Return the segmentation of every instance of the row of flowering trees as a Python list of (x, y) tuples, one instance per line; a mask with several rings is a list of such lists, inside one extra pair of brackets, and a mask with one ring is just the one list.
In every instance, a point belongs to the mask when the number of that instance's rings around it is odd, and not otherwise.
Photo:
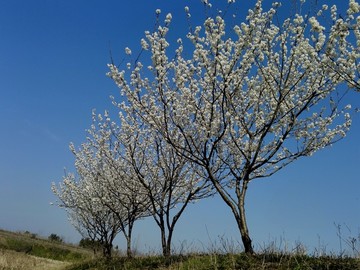
[(171, 240), (176, 223), (190, 202), (212, 195), (210, 185), (200, 177), (185, 158), (176, 154), (162, 138), (150, 130), (136, 118), (128, 117), (121, 117), (121, 127), (111, 120), (106, 111), (104, 115), (93, 113), (93, 123), (88, 132), (87, 140), (78, 150), (71, 144), (70, 148), (75, 156), (75, 165), (78, 175), (77, 179), (73, 174), (67, 174), (58, 186), (53, 184), (52, 189), (59, 199), (59, 205), (67, 210), (76, 229), (85, 237), (102, 243), (104, 256), (110, 257), (114, 238), (119, 232), (123, 233), (127, 241), (127, 255), (132, 257), (131, 244), (131, 236), (134, 223), (138, 219), (149, 216), (153, 217), (160, 230), (162, 247), (164, 256), (169, 256), (171, 252)]
[[(151, 58), (151, 65), (146, 67), (139, 61), (127, 64), (129, 71), (121, 70), (113, 64), (109, 65), (109, 75), (119, 87), (124, 102), (114, 104), (120, 109), (119, 119), (112, 121), (107, 114), (93, 117), (93, 123), (86, 142), (77, 150), (72, 146), (78, 178), (71, 174), (67, 175), (59, 186), (53, 185), (53, 190), (59, 198), (60, 205), (68, 210), (75, 225), (80, 231), (85, 229), (87, 235), (104, 243), (105, 254), (109, 255), (112, 240), (119, 231), (123, 232), (128, 242), (128, 255), (131, 256), (131, 231), (135, 220), (151, 215), (160, 229), (163, 255), (170, 256), (172, 235), (176, 223), (188, 204), (193, 201), (218, 194), (231, 211), (237, 223), (246, 253), (254, 253), (245, 214), (245, 198), (248, 187), (253, 180), (270, 176), (300, 157), (310, 156), (318, 150), (333, 144), (345, 136), (351, 125), (350, 113), (351, 105), (342, 105), (341, 100), (348, 87), (359, 91), (359, 86), (360, 4), (351, 0), (346, 14), (338, 14), (336, 6), (323, 5), (313, 16), (299, 12), (279, 22), (278, 11), (281, 5), (277, 2), (267, 11), (263, 10), (263, 0), (258, 0), (253, 9), (249, 10), (246, 20), (230, 28), (225, 22), (227, 12), (206, 19), (202, 26), (193, 27), (187, 35), (188, 41), (178, 40), (177, 48), (171, 52), (168, 36), (172, 16), (168, 13), (164, 23), (151, 32), (147, 31), (141, 41), (142, 56)], [(126, 53), (131, 55), (131, 50), (127, 48)], [(300, 1), (300, 6), (305, 5), (305, 1)], [(189, 7), (184, 10), (190, 15)], [(156, 11), (158, 18), (161, 10)], [(208, 0), (203, 3), (209, 6)]]

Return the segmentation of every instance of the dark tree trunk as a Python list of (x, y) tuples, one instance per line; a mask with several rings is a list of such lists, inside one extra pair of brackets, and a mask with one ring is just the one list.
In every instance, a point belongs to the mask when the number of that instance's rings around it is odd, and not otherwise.
[(165, 227), (160, 228), (161, 230), (161, 236), (162, 248), (163, 256), (165, 257), (169, 257), (170, 255), (168, 251), (169, 248), (168, 247), (166, 237)]
[(171, 244), (173, 232), (173, 228), (169, 228), (169, 230), (167, 240), (167, 244), (165, 257), (170, 257), (171, 255)]
[(245, 208), (243, 207), (239, 207), (239, 213), (234, 211), (233, 212), (234, 216), (238, 226), (240, 232), (241, 238), (244, 248), (245, 253), (248, 254), (252, 255), (256, 253), (255, 252), (252, 245), (252, 241), (250, 237), (249, 231), (247, 226), (245, 214)]
[(252, 241), (248, 234), (247, 236), (246, 234), (244, 235), (242, 235), (242, 240), (244, 247), (245, 253), (247, 254), (254, 255), (255, 253), (252, 246)]
[(245, 251), (245, 253), (253, 255), (254, 253), (255, 255), (254, 249), (253, 251), (252, 241), (250, 237), (248, 228), (246, 220), (245, 205), (245, 198), (247, 187), (248, 182), (244, 181), (242, 189), (240, 193), (239, 194), (238, 199), (239, 205), (238, 203), (239, 216), (235, 216), (240, 232)]
[(132, 242), (132, 232), (134, 221), (135, 220), (131, 220), (128, 225), (128, 231), (127, 235), (124, 236), (126, 236), (127, 246), (127, 256), (128, 258), (132, 258), (133, 254), (132, 253), (131, 240)]
[(132, 255), (131, 241), (131, 237), (127, 237), (127, 256), (128, 258), (132, 258), (132, 257), (133, 253)]
[(238, 217), (235, 217), (240, 231), (242, 241), (244, 248), (245, 253), (248, 254), (252, 255), (255, 254), (252, 244), (252, 240), (251, 240), (246, 222), (246, 220), (244, 214), (245, 214), (244, 212), (240, 214), (242, 216)]
[(169, 258), (171, 255), (171, 253), (170, 246), (166, 244), (163, 248), (163, 255), (165, 258)]
[[(245, 206), (245, 198), (248, 182), (247, 178), (242, 181), (238, 180), (236, 186), (235, 190), (237, 198), (237, 204), (234, 203), (231, 197), (224, 190), (215, 177), (214, 177), (210, 168), (206, 168), (209, 174), (209, 178), (212, 183), (219, 194), (224, 201), (230, 208), (233, 214), (238, 226), (240, 232), (241, 238), (244, 248), (245, 253), (253, 255), (255, 252), (252, 246), (252, 241), (249, 235), (249, 232), (246, 221)], [(241, 185), (242, 182), (242, 187)]]
[(162, 226), (160, 226), (161, 233), (161, 237), (162, 249), (163, 256), (167, 258), (171, 256), (171, 244), (172, 232), (173, 231), (169, 230), (169, 234), (170, 235), (166, 236), (166, 231), (164, 222), (161, 222)]
[(103, 255), (106, 259), (110, 259), (112, 255), (112, 244), (110, 243), (104, 243), (103, 248)]

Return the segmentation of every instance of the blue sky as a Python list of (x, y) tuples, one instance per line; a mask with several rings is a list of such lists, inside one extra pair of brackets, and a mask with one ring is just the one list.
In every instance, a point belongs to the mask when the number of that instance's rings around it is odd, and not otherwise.
[[(68, 222), (65, 212), (48, 203), (55, 200), (50, 189), (51, 181), (59, 182), (63, 175), (63, 168), (73, 169), (73, 157), (68, 148), (70, 141), (78, 145), (86, 138), (85, 130), (91, 124), (91, 109), (96, 108), (99, 112), (112, 107), (109, 96), (118, 94), (118, 90), (112, 81), (105, 76), (111, 52), (115, 61), (120, 62), (124, 56), (124, 48), (128, 46), (134, 51), (140, 47), (139, 42), (145, 30), (152, 30), (155, 22), (155, 9), (160, 8), (164, 15), (170, 11), (173, 15), (174, 37), (185, 35), (187, 25), (183, 6), (189, 5), (195, 23), (205, 17), (200, 0), (185, 1), (169, 0), (106, 1), (84, 0), (65, 1), (47, 0), (28, 1), (20, 0), (0, 0), (0, 126), (0, 228), (16, 231), (29, 231), (45, 236), (53, 232), (63, 236), (66, 241), (76, 242), (81, 238)], [(310, 158), (299, 160), (272, 177), (256, 181), (250, 185), (247, 201), (247, 210), (250, 232), (256, 248), (276, 240), (277, 244), (292, 246), (297, 241), (301, 241), (311, 250), (320, 246), (330, 251), (340, 249), (334, 223), (342, 224), (343, 236), (358, 236), (360, 232), (360, 184), (359, 180), (360, 150), (359, 142), (360, 128), (359, 115), (354, 115), (352, 129), (346, 138), (328, 149), (322, 150)], [(190, 206), (176, 227), (174, 245), (210, 247), (222, 238), (238, 241), (238, 230), (229, 209), (219, 199), (214, 198)], [(137, 248), (143, 251), (159, 250), (159, 233), (151, 218), (135, 224), (134, 241)], [(247, 1), (238, 12), (242, 15), (254, 1)], [(348, 97), (358, 104), (359, 94), (353, 94)], [(124, 240), (119, 236), (117, 243), (122, 247)], [(340, 1), (327, 1), (327, 3), (344, 3)]]

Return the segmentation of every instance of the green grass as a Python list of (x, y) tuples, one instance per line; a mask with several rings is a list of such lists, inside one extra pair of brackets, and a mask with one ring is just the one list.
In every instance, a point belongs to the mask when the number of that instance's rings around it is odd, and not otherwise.
[[(262, 253), (252, 256), (239, 252), (232, 253), (218, 252), (214, 249), (206, 253), (194, 253), (183, 255), (175, 255), (169, 258), (165, 258), (161, 256), (140, 256), (130, 259), (123, 257), (115, 256), (112, 260), (107, 260), (97, 257), (93, 257), (92, 251), (63, 243), (51, 241), (39, 238), (32, 234), (26, 233), (15, 233), (0, 230), (0, 254), (3, 258), (5, 268), (2, 268), (0, 261), (0, 269), (27, 269), (26, 264), (31, 263), (34, 265), (32, 269), (88, 270), (116, 270), (120, 269), (133, 270), (153, 270), (157, 269), (162, 270), (233, 270), (237, 269), (252, 270), (262, 269), (281, 270), (285, 269), (306, 270), (353, 270), (360, 269), (360, 259), (341, 256), (314, 256), (304, 255), (304, 252), (282, 252), (278, 249), (263, 249)], [(11, 265), (12, 261), (18, 261), (17, 268)], [(34, 260), (37, 258), (47, 258), (41, 260)], [(54, 264), (57, 262), (64, 262), (61, 264)]]
[(266, 254), (262, 254), (251, 256), (242, 253), (240, 254), (193, 254), (185, 256), (172, 256), (169, 260), (159, 256), (139, 257), (131, 259), (121, 258), (114, 258), (110, 261), (102, 260), (93, 260), (81, 263), (75, 264), (67, 268), (67, 270), (87, 270), (102, 269), (106, 270), (115, 269), (140, 270), (146, 269), (150, 270), (154, 269), (171, 270), (227, 270), (243, 269), (245, 270), (270, 269), (274, 269), (321, 270), (353, 270), (360, 269), (360, 260), (353, 258), (319, 257), (315, 257), (302, 255)]
[(62, 243), (54, 242), (48, 240), (37, 238), (32, 235), (25, 233), (16, 233), (0, 230), (0, 249), (5, 250), (9, 250), (27, 254), (38, 257), (61, 261), (70, 262), (77, 262), (87, 259), (92, 256), (90, 251), (73, 246)]

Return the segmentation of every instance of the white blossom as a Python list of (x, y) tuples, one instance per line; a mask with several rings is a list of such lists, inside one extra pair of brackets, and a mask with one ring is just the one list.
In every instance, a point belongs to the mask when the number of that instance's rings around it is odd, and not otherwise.
[(147, 50), (149, 49), (149, 45), (145, 39), (141, 39), (141, 45), (142, 49)]
[(171, 22), (172, 18), (172, 14), (170, 13), (169, 12), (166, 16), (165, 23), (168, 24)]
[(125, 53), (128, 55), (132, 55), (130, 54), (132, 53), (130, 48), (126, 47), (125, 49)]
[(354, 0), (350, 0), (349, 3), (349, 7), (347, 11), (347, 12), (349, 15), (357, 13), (360, 11), (360, 7), (359, 3), (358, 3)]

